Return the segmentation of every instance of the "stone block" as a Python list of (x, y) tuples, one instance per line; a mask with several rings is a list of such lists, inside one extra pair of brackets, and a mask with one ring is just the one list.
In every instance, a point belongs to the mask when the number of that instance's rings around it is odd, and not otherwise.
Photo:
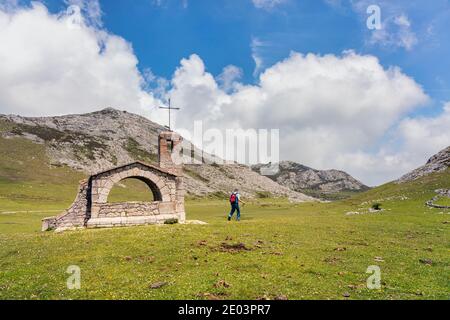
[[(165, 219), (178, 218), (184, 216), (184, 186), (182, 177), (175, 177), (152, 167), (141, 164), (133, 164), (113, 169), (92, 177), (91, 194), (91, 201), (88, 202), (87, 196), (89, 187), (87, 181), (80, 183), (79, 192), (73, 204), (68, 210), (52, 220), (44, 220), (42, 224), (42, 229), (48, 229), (50, 222), (54, 224), (57, 229), (84, 226), (89, 211), (91, 217), (87, 222), (87, 227), (106, 227), (126, 225), (134, 225), (156, 223), (164, 223)], [(161, 193), (162, 197), (162, 201), (145, 202), (133, 202), (114, 204), (106, 204), (108, 195), (114, 184), (122, 180), (131, 176), (149, 179), (157, 186)], [(172, 166), (170, 157), (166, 159), (168, 165)]]
[(159, 189), (161, 189), (166, 186), (166, 182), (165, 184), (164, 180), (160, 180), (156, 185)]
[(175, 203), (173, 202), (161, 202), (159, 206), (159, 213), (162, 214), (171, 213), (175, 212)]

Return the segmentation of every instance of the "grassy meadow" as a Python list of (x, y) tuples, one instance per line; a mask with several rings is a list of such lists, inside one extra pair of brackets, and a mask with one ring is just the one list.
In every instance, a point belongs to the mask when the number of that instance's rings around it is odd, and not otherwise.
[[(11, 154), (0, 156), (0, 299), (303, 299), (450, 299), (450, 210), (430, 209), (424, 206), (425, 201), (433, 197), (435, 189), (449, 186), (450, 171), (432, 175), (411, 183), (398, 185), (391, 183), (337, 202), (292, 204), (285, 199), (254, 199), (242, 208), (242, 222), (227, 222), (225, 217), (229, 209), (226, 200), (202, 199), (190, 200), (186, 203), (188, 219), (205, 221), (208, 225), (160, 225), (103, 229), (91, 229), (58, 233), (40, 231), (42, 218), (54, 215), (69, 205), (75, 196), (78, 182), (83, 176), (67, 168), (42, 165), (45, 156), (40, 146), (18, 139), (0, 139), (1, 150), (11, 150)], [(126, 181), (112, 192), (111, 202), (150, 196), (142, 186)], [(67, 269), (71, 264), (81, 267), (81, 290), (70, 290), (66, 288)], [(381, 268), (381, 289), (367, 289), (366, 282), (369, 275), (366, 271), (372, 264)], [(28, 148), (33, 148), (33, 157), (22, 157), (19, 163), (16, 158)], [(380, 203), (383, 211), (373, 212), (369, 210), (374, 203)]]

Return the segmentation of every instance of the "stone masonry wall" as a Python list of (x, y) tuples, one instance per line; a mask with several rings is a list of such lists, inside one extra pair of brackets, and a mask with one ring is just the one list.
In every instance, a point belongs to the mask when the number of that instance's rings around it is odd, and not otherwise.
[[(89, 180), (85, 180), (80, 183), (78, 194), (72, 206), (57, 217), (43, 219), (42, 230), (56, 229), (61, 230), (85, 227), (104, 227), (161, 223), (169, 219), (175, 219), (181, 222), (185, 222), (184, 193), (184, 187), (183, 178), (164, 171), (156, 167), (137, 162), (91, 176)], [(158, 201), (150, 202), (107, 203), (108, 195), (115, 184), (126, 178), (136, 178), (145, 182)]]
[[(185, 192), (181, 166), (173, 163), (171, 157), (172, 150), (180, 144), (182, 140), (180, 136), (172, 132), (161, 132), (160, 137), (159, 154), (160, 166), (158, 167), (140, 162), (136, 162), (101, 172), (92, 176), (87, 180), (80, 182), (78, 194), (74, 202), (70, 208), (58, 216), (44, 219), (42, 225), (42, 230), (56, 229), (60, 230), (83, 227), (107, 227), (159, 223), (163, 223), (169, 219), (184, 222), (185, 218), (184, 198)], [(107, 203), (108, 196), (114, 185), (127, 178), (133, 178), (138, 179), (146, 183), (152, 193), (155, 201), (147, 202)]]
[(124, 203), (110, 203), (102, 204), (98, 216), (99, 218), (110, 217), (123, 217), (134, 216), (155, 215), (159, 214), (159, 202), (126, 202)]
[(77, 228), (84, 227), (88, 218), (90, 214), (89, 201), (90, 192), (88, 180), (84, 180), (80, 182), (78, 192), (76, 198), (70, 208), (66, 210), (60, 215), (56, 217), (45, 218), (43, 221), (42, 228), (43, 231), (54, 229)]
[(172, 159), (172, 154), (177, 155), (181, 149), (181, 144), (183, 140), (181, 136), (171, 131), (168, 131), (160, 133), (158, 143), (159, 153), (158, 155), (160, 168), (164, 169), (176, 175), (182, 175), (182, 163), (175, 164)]

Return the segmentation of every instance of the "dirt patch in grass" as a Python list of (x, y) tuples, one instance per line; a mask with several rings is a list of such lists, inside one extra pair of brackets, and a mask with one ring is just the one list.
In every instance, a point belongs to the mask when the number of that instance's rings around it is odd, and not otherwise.
[(250, 251), (254, 249), (248, 247), (243, 243), (227, 244), (229, 243), (222, 242), (220, 246), (219, 247), (219, 251), (232, 253), (236, 253), (244, 251)]
[(324, 259), (324, 263), (325, 261), (326, 263), (334, 265), (342, 261), (341, 260), (339, 257), (334, 257), (334, 256), (332, 257), (328, 257)]

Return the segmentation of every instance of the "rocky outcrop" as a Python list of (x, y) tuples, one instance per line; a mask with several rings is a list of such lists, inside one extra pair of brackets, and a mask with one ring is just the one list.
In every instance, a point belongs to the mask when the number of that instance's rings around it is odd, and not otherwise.
[(438, 189), (434, 191), (438, 194), (434, 197), (425, 203), (428, 207), (442, 209), (450, 209), (450, 206), (436, 204), (435, 202), (439, 200), (441, 197), (445, 197), (450, 198), (450, 189)]
[[(4, 137), (22, 137), (40, 144), (44, 144), (51, 162), (50, 165), (57, 166), (65, 165), (89, 175), (111, 168), (138, 161), (157, 165), (158, 135), (166, 128), (141, 116), (124, 111), (108, 108), (103, 110), (85, 114), (59, 116), (51, 117), (23, 117), (14, 115), (0, 116), (0, 122), (7, 124), (0, 133)], [(235, 164), (227, 165), (204, 164), (198, 165), (184, 165), (184, 173), (186, 189), (189, 196), (215, 196), (226, 197), (229, 192), (236, 187), (240, 189), (243, 197), (274, 196), (286, 196), (293, 200), (300, 201), (308, 201), (314, 199), (295, 191), (253, 171), (248, 166)]]
[(216, 192), (227, 192), (237, 187), (239, 188), (241, 194), (245, 197), (251, 197), (286, 196), (295, 201), (310, 201), (315, 200), (314, 198), (295, 191), (272, 180), (268, 177), (260, 175), (259, 173), (251, 170), (248, 166), (236, 164), (230, 165), (185, 165), (184, 170), (186, 176), (195, 177), (199, 177), (196, 179), (185, 179), (186, 190), (193, 190), (200, 195), (209, 193), (208, 189), (219, 190)]
[(108, 108), (100, 111), (85, 114), (50, 117), (23, 117), (14, 115), (0, 116), (0, 119), (14, 123), (13, 127), (2, 135), (20, 136), (45, 145), (53, 165), (67, 165), (72, 168), (91, 174), (116, 166), (138, 161), (157, 164), (158, 136), (165, 128), (143, 117), (123, 111)]
[[(288, 161), (279, 162), (279, 172), (276, 174), (269, 177), (278, 183), (291, 189), (292, 190), (302, 192), (313, 190), (331, 194), (346, 191), (365, 191), (369, 188), (345, 172), (337, 170), (316, 170), (294, 162)], [(259, 170), (266, 165), (259, 164), (251, 167), (254, 171), (259, 172)]]
[(441, 172), (447, 170), (450, 166), (450, 146), (443, 150), (433, 156), (428, 160), (426, 164), (408, 173), (397, 180), (397, 183), (401, 183), (415, 180), (421, 177), (437, 172)]

